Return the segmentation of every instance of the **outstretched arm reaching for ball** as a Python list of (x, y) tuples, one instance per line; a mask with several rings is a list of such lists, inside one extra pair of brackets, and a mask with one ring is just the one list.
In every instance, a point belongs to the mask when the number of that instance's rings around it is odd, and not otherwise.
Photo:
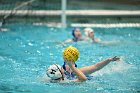
[(80, 70), (86, 75), (88, 75), (92, 73), (101, 69), (112, 61), (117, 61), (121, 58), (119, 58), (116, 56), (112, 58), (110, 58), (105, 60), (90, 66), (83, 67), (78, 70)]

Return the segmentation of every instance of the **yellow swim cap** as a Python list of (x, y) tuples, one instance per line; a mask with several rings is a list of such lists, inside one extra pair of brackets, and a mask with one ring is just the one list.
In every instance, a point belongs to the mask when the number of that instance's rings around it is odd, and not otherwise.
[(68, 62), (70, 61), (75, 62), (78, 60), (79, 56), (79, 52), (77, 48), (70, 46), (65, 49), (64, 50), (63, 55), (63, 59)]

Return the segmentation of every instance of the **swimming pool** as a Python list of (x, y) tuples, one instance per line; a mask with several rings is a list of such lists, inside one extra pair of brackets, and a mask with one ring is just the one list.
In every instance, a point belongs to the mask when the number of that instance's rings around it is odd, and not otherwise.
[[(80, 42), (72, 44), (68, 44), (65, 46), (61, 45), (61, 42), (68, 38), (71, 38), (71, 28), (66, 29), (66, 31), (62, 31), (61, 29), (57, 28), (49, 28), (45, 26), (36, 26), (29, 24), (11, 24), (6, 27), (10, 30), (7, 32), (0, 32), (0, 93), (59, 93), (97, 93), (95, 92), (102, 93), (135, 93), (140, 92), (140, 55), (139, 57), (140, 49), (140, 28), (111, 28), (94, 28), (97, 37), (101, 38), (104, 41), (114, 42), (110, 44), (93, 44), (85, 42)], [(38, 77), (43, 75), (46, 67), (54, 63), (61, 64), (63, 63), (62, 54), (63, 49), (70, 45), (72, 45), (78, 48), (80, 52), (80, 59), (77, 61), (78, 67), (89, 65), (93, 64), (102, 60), (116, 55), (121, 56), (123, 60), (120, 62), (113, 62), (101, 70), (93, 74), (94, 78), (93, 79), (80, 84), (63, 84), (50, 83), (44, 84), (37, 80), (37, 76)]]

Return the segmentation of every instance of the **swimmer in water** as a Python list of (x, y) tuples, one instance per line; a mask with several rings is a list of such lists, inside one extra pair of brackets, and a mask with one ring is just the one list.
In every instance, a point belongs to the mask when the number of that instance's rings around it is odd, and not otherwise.
[(64, 62), (63, 66), (61, 68), (61, 66), (56, 64), (49, 66), (49, 67), (46, 72), (46, 75), (50, 78), (50, 82), (59, 82), (63, 81), (62, 82), (66, 80), (69, 80), (69, 82), (82, 82), (88, 80), (86, 79), (90, 79), (89, 75), (101, 69), (105, 66), (111, 62), (116, 61), (117, 61), (121, 58), (119, 58), (115, 56), (116, 57), (106, 59), (106, 60), (100, 62), (93, 65), (87, 66), (81, 68), (77, 68), (77, 65), (73, 62)]
[(94, 43), (98, 43), (104, 45), (117, 45), (121, 43), (121, 42), (116, 40), (114, 41), (101, 41), (101, 39), (97, 38), (95, 38), (95, 34), (93, 29), (91, 28), (85, 28), (84, 31), (86, 36), (85, 41), (88, 41)]
[(0, 22), (0, 31), (2, 31), (2, 22)]
[(89, 41), (95, 43), (99, 43), (101, 40), (99, 38), (95, 38), (94, 30), (91, 28), (85, 28), (84, 30), (86, 37), (86, 41)]
[(0, 22), (0, 32), (5, 32), (9, 30), (6, 28), (4, 28), (2, 27), (4, 23)]
[(72, 34), (73, 38), (71, 39), (66, 40), (65, 43), (69, 43), (74, 42), (83, 41), (84, 39), (83, 40), (82, 35), (80, 29), (81, 28), (75, 28), (72, 30)]

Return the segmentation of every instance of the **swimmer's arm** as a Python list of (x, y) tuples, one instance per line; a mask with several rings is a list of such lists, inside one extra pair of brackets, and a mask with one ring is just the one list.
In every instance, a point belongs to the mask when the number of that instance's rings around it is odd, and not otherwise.
[(74, 82), (82, 82), (87, 80), (86, 76), (84, 75), (82, 71), (81, 71), (77, 68), (74, 66), (72, 62), (68, 62), (69, 67), (71, 68), (73, 72), (77, 75), (78, 79), (74, 80)]
[(97, 38), (95, 40), (96, 43), (100, 43), (101, 41), (101, 39)]
[(119, 58), (115, 56), (116, 57), (110, 58), (105, 60), (95, 64), (95, 65), (88, 66), (80, 68), (80, 69), (84, 74), (88, 75), (92, 73), (101, 69), (112, 61), (116, 61), (120, 59), (121, 58)]
[(57, 42), (64, 47), (65, 46), (66, 46), (65, 42)]
[(96, 70), (100, 70), (101, 69), (112, 61), (116, 61), (120, 59), (121, 58), (119, 58), (116, 56), (112, 58), (109, 58), (96, 64), (95, 63), (95, 68)]

